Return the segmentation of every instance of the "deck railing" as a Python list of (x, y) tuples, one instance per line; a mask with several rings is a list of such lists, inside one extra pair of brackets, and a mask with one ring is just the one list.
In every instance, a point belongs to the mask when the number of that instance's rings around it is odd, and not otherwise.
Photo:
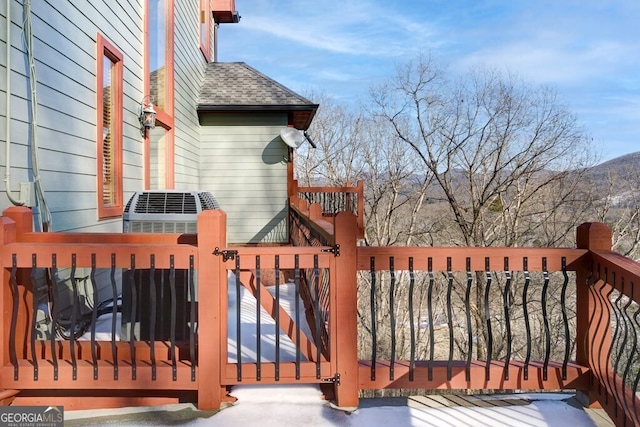
[(320, 206), (320, 211), (323, 216), (333, 217), (340, 212), (350, 212), (357, 216), (357, 220), (358, 238), (364, 238), (364, 182), (360, 180), (354, 187), (348, 181), (344, 187), (331, 187), (327, 186), (319, 187), (299, 187), (297, 180), (294, 180), (289, 195), (291, 204), (296, 205), (298, 200), (306, 201), (309, 206), (315, 204)]
[[(338, 406), (357, 406), (361, 390), (390, 388), (504, 390), (577, 389), (589, 404), (602, 404), (617, 425), (640, 425), (638, 389), (640, 373), (638, 282), (640, 265), (611, 251), (611, 231), (603, 224), (584, 224), (577, 229), (577, 248), (504, 248), (358, 247), (357, 216), (347, 211), (324, 217), (320, 205), (298, 200), (291, 208), (292, 241), (299, 247), (229, 247), (226, 243), (226, 215), (221, 211), (207, 211), (199, 216), (198, 235), (32, 233), (30, 210), (12, 207), (2, 218), (1, 260), (3, 275), (1, 342), (6, 343), (0, 356), (0, 383), (3, 398), (15, 393), (15, 402), (30, 404), (43, 400), (81, 406), (112, 406), (163, 403), (191, 398), (202, 408), (219, 407), (228, 385), (244, 383), (311, 382), (332, 384)], [(77, 307), (69, 310), (65, 327), (72, 340), (56, 339), (52, 328), (41, 328), (38, 316), (45, 311), (38, 305), (45, 293), (55, 291), (57, 280), (40, 281), (39, 272), (68, 270), (72, 301), (76, 302), (80, 267), (91, 286), (99, 269), (108, 277), (106, 292), (120, 289), (131, 305), (127, 336), (98, 339), (90, 326), (84, 341), (74, 333), (78, 327)], [(243, 327), (240, 320), (229, 318), (229, 289), (251, 293), (257, 300), (255, 315), (260, 317), (260, 306), (280, 322), (277, 327), (292, 339), (297, 353), (293, 361), (265, 361), (258, 349), (258, 358), (231, 357), (229, 326)], [(286, 314), (276, 291), (288, 276), (303, 304)], [(172, 327), (163, 327), (152, 307), (160, 307), (169, 294), (163, 311)], [(98, 314), (114, 308), (93, 306), (86, 314), (94, 325)], [(301, 319), (307, 319), (310, 335), (300, 335)], [(54, 301), (49, 316), (60, 316)], [(259, 346), (261, 322), (255, 324)]]

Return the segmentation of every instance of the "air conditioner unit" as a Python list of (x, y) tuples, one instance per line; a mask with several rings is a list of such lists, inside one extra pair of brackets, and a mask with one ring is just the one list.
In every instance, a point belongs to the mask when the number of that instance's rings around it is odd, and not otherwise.
[(128, 233), (134, 232), (153, 233), (180, 233), (195, 234), (197, 230), (197, 215), (205, 210), (219, 209), (219, 205), (211, 193), (202, 191), (153, 190), (137, 192), (133, 195), (125, 207), (123, 215), (123, 232)]
[[(151, 320), (151, 270), (137, 269), (134, 273), (136, 302), (135, 314), (133, 308), (133, 294), (128, 271), (123, 272), (122, 289), (122, 316), (121, 339), (128, 340), (133, 336), (136, 340), (150, 340), (150, 325), (154, 324), (154, 340), (170, 340), (171, 308), (171, 295), (175, 293), (176, 313), (176, 321), (175, 340), (189, 340), (190, 301), (197, 301), (197, 277), (192, 278), (196, 284), (196, 292), (194, 296), (189, 295), (189, 285), (191, 278), (187, 269), (175, 270), (175, 292), (170, 291), (170, 270), (155, 270), (154, 276), (156, 300), (156, 318)], [(197, 233), (197, 216), (204, 210), (219, 209), (219, 205), (209, 192), (199, 191), (154, 190), (136, 192), (127, 203), (123, 215), (123, 233), (182, 233), (193, 234)]]

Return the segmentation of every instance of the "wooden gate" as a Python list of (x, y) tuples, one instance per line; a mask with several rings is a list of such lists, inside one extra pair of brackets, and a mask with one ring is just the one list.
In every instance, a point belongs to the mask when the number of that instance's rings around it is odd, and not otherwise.
[(317, 383), (337, 381), (335, 359), (332, 354), (335, 323), (332, 314), (335, 279), (335, 255), (329, 247), (265, 247), (249, 248), (243, 247), (216, 251), (224, 265), (222, 274), (227, 278), (227, 286), (221, 286), (221, 300), (228, 304), (221, 304), (221, 381), (223, 385), (246, 384)]

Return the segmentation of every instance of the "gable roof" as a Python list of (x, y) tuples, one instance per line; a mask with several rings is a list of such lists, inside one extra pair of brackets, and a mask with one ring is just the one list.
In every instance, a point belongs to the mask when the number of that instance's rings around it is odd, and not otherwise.
[(197, 109), (199, 114), (219, 112), (260, 112), (275, 111), (292, 113), (294, 127), (303, 130), (307, 130), (319, 105), (312, 102), (242, 62), (231, 62), (225, 63), (215, 62), (208, 64), (206, 69)]

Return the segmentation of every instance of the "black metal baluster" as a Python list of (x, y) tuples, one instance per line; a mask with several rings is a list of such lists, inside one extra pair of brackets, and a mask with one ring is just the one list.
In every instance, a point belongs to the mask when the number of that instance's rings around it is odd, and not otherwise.
[(563, 282), (561, 294), (561, 309), (564, 328), (565, 348), (565, 352), (562, 369), (562, 379), (567, 380), (567, 368), (569, 360), (571, 348), (570, 333), (566, 303), (566, 295), (569, 279), (567, 272), (566, 257), (562, 257), (561, 262), (563, 277)]
[(197, 298), (195, 286), (195, 265), (194, 256), (190, 254), (189, 263), (189, 272), (190, 314), (190, 352), (191, 374), (191, 381), (196, 382), (196, 358), (195, 347), (196, 325), (197, 320), (196, 317), (196, 310)]
[(275, 381), (280, 381), (280, 315), (279, 311), (280, 307), (280, 272), (279, 255), (275, 255), (275, 301), (276, 299), (275, 315)]
[(525, 323), (526, 341), (526, 354), (524, 364), (524, 380), (528, 380), (529, 376), (529, 368), (532, 348), (531, 343), (531, 329), (529, 316), (528, 299), (528, 289), (530, 285), (530, 273), (528, 270), (528, 258), (523, 256), (523, 266), (525, 282), (524, 281), (523, 296), (523, 314)]
[(255, 274), (256, 286), (256, 351), (257, 355), (256, 366), (256, 380), (259, 381), (261, 380), (261, 298), (260, 294), (261, 288), (261, 279), (260, 260), (260, 256), (256, 254), (256, 270)]
[(116, 333), (117, 323), (118, 303), (118, 292), (115, 278), (116, 266), (116, 256), (113, 252), (111, 255), (110, 282), (111, 284), (113, 303), (111, 325), (111, 345), (114, 373), (114, 380), (118, 380), (118, 361), (117, 356)]
[(136, 339), (135, 332), (135, 327), (137, 320), (137, 290), (135, 280), (135, 254), (131, 254), (130, 261), (129, 279), (131, 296), (131, 318), (130, 327), (129, 344), (131, 356), (132, 380), (136, 380), (136, 373), (135, 340)]
[(295, 313), (296, 335), (296, 364), (295, 368), (296, 372), (296, 380), (300, 379), (301, 350), (300, 339), (301, 335), (300, 324), (300, 277), (299, 256), (297, 253), (294, 257), (295, 263)]
[(150, 353), (152, 376), (152, 381), (155, 381), (157, 377), (157, 366), (155, 354), (155, 332), (156, 328), (157, 306), (156, 281), (155, 280), (155, 254), (150, 254), (149, 284), (150, 288), (150, 328), (149, 332), (150, 346)]
[[(640, 355), (640, 351), (638, 348), (638, 343), (636, 335), (640, 329), (640, 306), (638, 306), (638, 309), (634, 312), (633, 319), (635, 326), (634, 342), (632, 354), (636, 354), (636, 358), (630, 357), (628, 363), (628, 369), (637, 359), (638, 355)], [(631, 413), (635, 414), (636, 418), (634, 421), (640, 425), (640, 408), (637, 408), (637, 399), (633, 399), (633, 403), (632, 404), (633, 410)], [(633, 383), (632, 391), (637, 394), (639, 390), (640, 378), (640, 370), (637, 371), (635, 379)], [(635, 300), (633, 293), (634, 283), (630, 283), (631, 290), (630, 295), (631, 299)]]
[[(637, 316), (640, 312), (640, 306), (634, 315), (630, 316), (628, 311), (632, 301), (635, 301), (633, 289), (634, 290), (633, 282), (630, 283), (628, 292), (625, 292), (624, 281), (623, 278), (622, 289), (624, 294), (627, 295), (627, 303), (625, 306), (625, 316), (628, 321), (629, 328), (632, 341), (631, 350), (627, 359), (622, 377), (624, 384), (630, 385), (628, 377), (631, 367), (637, 359), (638, 350), (637, 345), (638, 344), (637, 335), (640, 329), (640, 325), (637, 324)], [(638, 418), (640, 415), (635, 410), (635, 406), (630, 407), (625, 395), (625, 401), (626, 413), (636, 414)], [(632, 389), (633, 393), (637, 393), (637, 388)], [(634, 320), (636, 322), (636, 326), (634, 329)], [(632, 399), (634, 405), (636, 399)], [(639, 421), (637, 418), (635, 422)]]
[(428, 380), (433, 382), (433, 366), (435, 347), (435, 341), (433, 322), (433, 309), (432, 305), (433, 297), (434, 278), (433, 269), (433, 261), (432, 257), (428, 257), (428, 274), (429, 278), (427, 302), (428, 317), (429, 339), (430, 348), (429, 349), (428, 372)]
[(376, 287), (375, 257), (371, 257), (370, 260), (371, 287), (370, 292), (370, 302), (371, 324), (372, 345), (371, 348), (371, 380), (376, 380), (376, 353), (377, 349), (376, 345), (377, 341), (376, 330), (376, 298), (375, 300)]
[(314, 258), (313, 282), (314, 286), (314, 303), (316, 335), (316, 379), (321, 379), (321, 354), (322, 338), (320, 301), (320, 290), (319, 288), (320, 284), (319, 277), (320, 273), (319, 266), (319, 257), (315, 253)]
[(510, 318), (509, 307), (509, 302), (510, 288), (512, 279), (510, 270), (509, 269), (509, 258), (505, 256), (504, 261), (504, 265), (505, 275), (506, 281), (503, 296), (503, 302), (505, 317), (505, 322), (507, 342), (507, 348), (506, 359), (504, 369), (504, 379), (509, 381), (509, 371), (511, 355), (512, 345), (512, 339)]
[(409, 279), (410, 277), (409, 286), (409, 294), (408, 298), (410, 329), (410, 354), (409, 377), (409, 381), (414, 381), (415, 354), (416, 346), (415, 328), (414, 307), (413, 299), (414, 295), (415, 278), (413, 257), (409, 257)]
[(487, 335), (487, 358), (485, 366), (485, 377), (488, 382), (490, 379), (490, 370), (493, 352), (493, 341), (491, 325), (490, 295), (490, 291), (492, 283), (492, 274), (490, 270), (490, 258), (485, 256), (485, 266), (486, 284), (484, 298), (484, 312)]
[(241, 318), (241, 292), (240, 269), (240, 257), (241, 256), (237, 255), (235, 261), (235, 279), (236, 301), (236, 325), (237, 329), (236, 333), (237, 349), (237, 381), (242, 381), (242, 352), (241, 325), (242, 327)]
[(78, 292), (76, 274), (76, 255), (75, 252), (72, 256), (71, 280), (73, 297), (70, 332), (70, 348), (72, 368), (72, 379), (77, 381), (77, 365), (75, 345), (76, 339), (76, 326), (78, 306)]
[[(618, 376), (618, 365), (620, 358), (622, 358), (623, 347), (626, 340), (626, 328), (620, 328), (623, 317), (620, 308), (620, 302), (623, 296), (623, 292), (618, 292), (617, 297), (612, 301), (609, 297), (608, 299), (611, 303), (612, 310), (615, 317), (615, 325), (611, 343), (607, 357), (607, 366), (613, 366), (613, 376)], [(612, 281), (610, 284), (614, 290), (616, 287), (616, 275), (614, 271), (612, 274)], [(618, 388), (617, 381), (613, 381), (614, 396), (618, 396)], [(624, 339), (621, 339), (619, 334), (621, 329), (624, 331)], [(617, 418), (617, 405), (614, 405), (614, 414)], [(624, 282), (622, 282), (621, 286), (624, 291)], [(616, 351), (615, 358), (613, 352)]]
[(389, 380), (394, 381), (394, 374), (396, 350), (396, 330), (395, 307), (395, 292), (396, 278), (394, 264), (394, 258), (392, 255), (389, 259), (390, 280), (389, 303), (390, 322), (391, 334), (391, 352), (389, 372)]
[(169, 283), (171, 303), (170, 314), (170, 354), (172, 365), (172, 380), (177, 382), (177, 368), (176, 345), (176, 325), (177, 321), (176, 317), (177, 305), (177, 298), (175, 276), (176, 276), (175, 265), (175, 259), (174, 255), (170, 255)]
[[(615, 273), (611, 282), (609, 281), (608, 268), (604, 267), (604, 280), (601, 281), (601, 286), (596, 294), (604, 308), (607, 304), (611, 304), (611, 299), (615, 286), (607, 286), (612, 283), (615, 283)], [(599, 344), (597, 360), (601, 360), (602, 354), (605, 346), (607, 347), (606, 352), (606, 357), (605, 366), (611, 367), (611, 342), (607, 343), (607, 339), (603, 336)], [(600, 313), (596, 330), (600, 330), (601, 321), (606, 323), (602, 326), (606, 328), (607, 323), (610, 325), (611, 320), (609, 316), (605, 317)], [(600, 372), (601, 378), (607, 378), (607, 383), (611, 388), (611, 378), (604, 372)], [(605, 393), (605, 405), (608, 405), (610, 393)], [(617, 409), (614, 405), (614, 417), (617, 417)], [(606, 295), (602, 295), (603, 290), (608, 287)], [(601, 266), (598, 264), (599, 275)]]
[(32, 266), (30, 280), (31, 278), (31, 285), (33, 290), (32, 299), (32, 312), (30, 341), (31, 343), (31, 352), (33, 367), (34, 381), (38, 381), (38, 371), (39, 371), (37, 354), (36, 349), (36, 338), (37, 332), (36, 328), (37, 324), (37, 317), (39, 294), (39, 290), (37, 284), (37, 258), (36, 254), (32, 254)]
[(547, 270), (547, 258), (543, 256), (542, 261), (543, 277), (544, 279), (542, 293), (542, 313), (544, 322), (545, 340), (545, 356), (543, 366), (543, 379), (545, 382), (548, 378), (548, 366), (550, 357), (551, 345), (550, 327), (548, 318), (547, 309), (547, 299), (549, 280), (549, 274)]
[[(58, 380), (59, 369), (58, 364), (57, 343), (56, 338), (57, 334), (56, 323), (58, 318), (57, 301), (57, 284), (52, 273), (51, 284), (53, 288), (50, 293), (51, 303), (50, 305), (51, 315), (50, 341), (53, 367), (53, 376), (54, 382)], [(57, 271), (57, 256), (54, 252), (52, 255), (52, 272)]]
[[(11, 324), (9, 332), (9, 351), (10, 359), (14, 369), (14, 381), (19, 381), (19, 366), (17, 358), (16, 345), (16, 334), (19, 303), (19, 294), (16, 276), (17, 272), (17, 256), (14, 252), (12, 255), (12, 267), (10, 280), (12, 299), (12, 303)], [(55, 335), (54, 325), (52, 323), (52, 336)], [(51, 351), (55, 354), (55, 346)]]
[(97, 285), (95, 277), (96, 269), (96, 253), (91, 253), (91, 268), (90, 279), (92, 287), (93, 298), (91, 332), (91, 351), (93, 367), (93, 376), (94, 380), (98, 380), (97, 346), (95, 337), (96, 335), (96, 328), (99, 299)]
[(470, 299), (471, 289), (473, 282), (473, 276), (471, 270), (471, 258), (467, 257), (466, 259), (467, 281), (465, 297), (466, 320), (467, 326), (467, 337), (468, 341), (467, 358), (465, 370), (465, 378), (468, 383), (471, 379), (471, 370), (470, 372), (473, 349), (473, 334), (471, 318), (471, 310)]
[(447, 364), (447, 381), (451, 381), (452, 377), (452, 367), (454, 346), (453, 327), (452, 297), (453, 283), (454, 279), (452, 269), (452, 258), (447, 256), (447, 275), (448, 279), (447, 294), (446, 296), (447, 300), (447, 309), (449, 337), (449, 354)]

